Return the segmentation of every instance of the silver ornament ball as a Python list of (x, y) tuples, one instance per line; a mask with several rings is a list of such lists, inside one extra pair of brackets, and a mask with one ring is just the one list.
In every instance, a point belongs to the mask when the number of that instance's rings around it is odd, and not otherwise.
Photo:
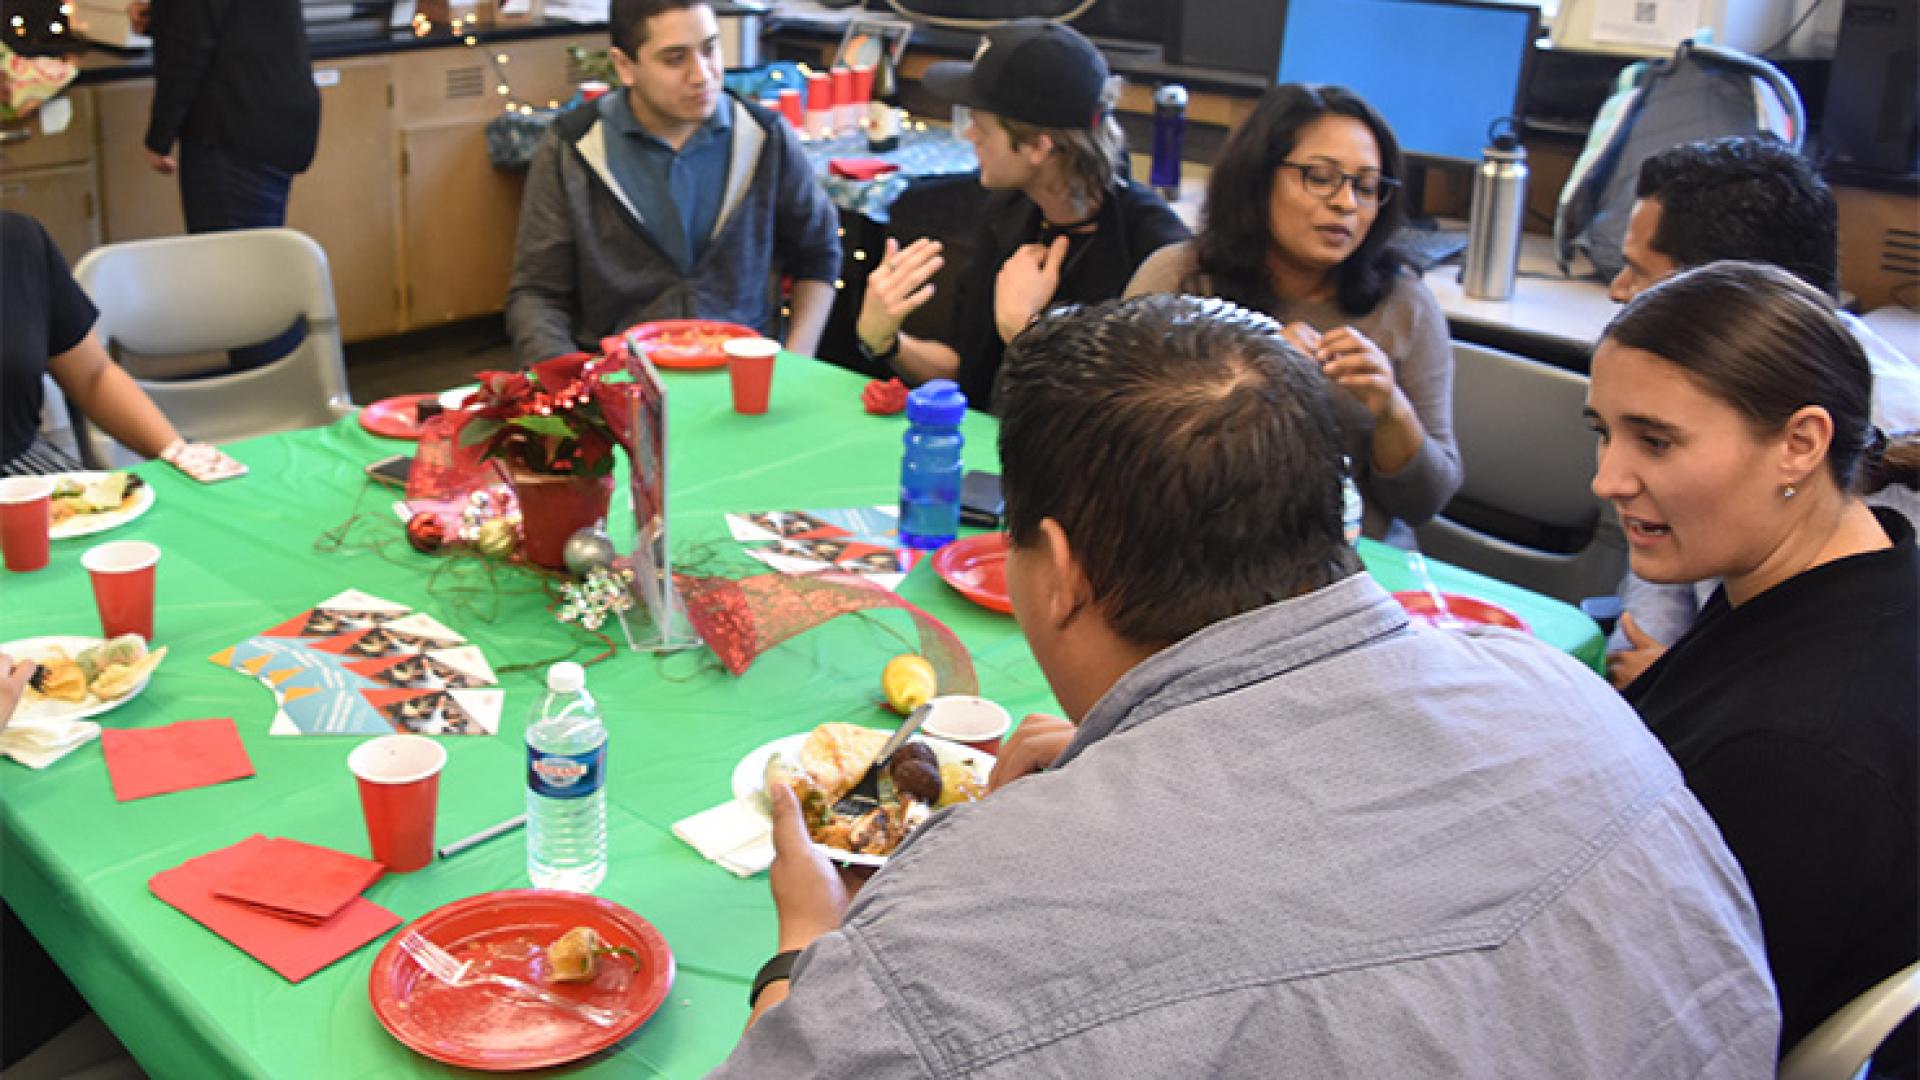
[(563, 549), (563, 560), (568, 569), (576, 576), (583, 576), (594, 568), (609, 566), (615, 554), (610, 539), (602, 529), (596, 526), (588, 526), (575, 531), (568, 539)]

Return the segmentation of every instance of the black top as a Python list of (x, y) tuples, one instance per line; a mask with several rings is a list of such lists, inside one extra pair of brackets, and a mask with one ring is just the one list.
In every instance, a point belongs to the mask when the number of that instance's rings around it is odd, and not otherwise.
[[(1920, 560), (1911, 526), (1897, 512), (1874, 510), (1894, 544), (1890, 549), (1847, 557), (1798, 574), (1734, 609), (1719, 589), (1689, 632), (1624, 692), (1669, 750), (1746, 872), (1759, 912), (1783, 1012), (1783, 1052), (1853, 997), (1916, 960), (1920, 923), (1916, 822), (1917, 700), (1920, 696)], [(1882, 1052), (1876, 1066), (1914, 1065), (1912, 1021)]]
[[(956, 291), (952, 344), (961, 359), (957, 380), (973, 409), (989, 410), (993, 386), (1004, 350), (994, 319), (995, 283), (1004, 261), (1022, 245), (1042, 240), (1044, 220), (1039, 208), (1018, 191), (996, 192), (988, 201), (971, 262)], [(1096, 229), (1089, 233), (1070, 233), (1070, 247), (1051, 306), (1096, 302), (1120, 297), (1137, 266), (1159, 248), (1191, 238), (1191, 232), (1157, 193), (1135, 181), (1116, 182), (1098, 212)]]
[(214, 145), (233, 155), (294, 172), (304, 171), (313, 159), (318, 140), (320, 100), (313, 82), (300, 0), (152, 0), (150, 29), (154, 44), (155, 90), (145, 146), (156, 153), (168, 154), (176, 143)]
[(44, 397), (42, 380), (49, 359), (71, 350), (83, 340), (97, 318), (97, 310), (72, 277), (64, 258), (37, 220), (14, 212), (0, 210), (0, 334), (0, 465), (13, 461), (33, 443), (39, 427)]

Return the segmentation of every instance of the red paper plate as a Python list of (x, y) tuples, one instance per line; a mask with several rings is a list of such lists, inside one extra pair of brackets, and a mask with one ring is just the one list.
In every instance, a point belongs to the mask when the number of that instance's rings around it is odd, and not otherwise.
[[(1488, 602), (1457, 594), (1445, 593), (1443, 597), (1447, 606), (1447, 614), (1459, 621), (1473, 624), (1505, 627), (1531, 633), (1530, 627), (1520, 618), (1504, 608)], [(1431, 596), (1423, 591), (1393, 592), (1393, 597), (1414, 617), (1433, 625), (1439, 625), (1442, 617)]]
[(375, 435), (398, 439), (418, 439), (421, 433), (417, 407), (420, 402), (438, 402), (440, 394), (408, 394), (385, 399), (366, 406), (359, 415), (359, 422), (364, 429)]
[(727, 339), (760, 336), (757, 331), (741, 325), (715, 320), (664, 320), (635, 325), (602, 346), (610, 351), (622, 340), (644, 351), (656, 367), (666, 369), (697, 369), (723, 367), (728, 362), (722, 346)]
[(933, 557), (933, 566), (939, 576), (968, 599), (991, 610), (1010, 614), (1012, 609), (1006, 583), (1005, 566), (1007, 543), (1005, 533), (993, 532), (956, 540), (938, 550)]
[[(622, 1040), (640, 1027), (666, 999), (674, 979), (675, 961), (664, 939), (648, 922), (619, 904), (596, 897), (560, 891), (528, 889), (493, 892), (446, 904), (397, 932), (375, 957), (370, 976), (370, 998), (378, 1020), (396, 1039), (424, 1056), (456, 1066), (489, 1071), (511, 1071), (547, 1067), (585, 1058)], [(622, 1022), (609, 1029), (506, 989), (483, 985), (453, 988), (430, 977), (397, 947), (398, 937), (415, 930), (461, 959), (544, 985), (556, 993), (626, 1013)], [(639, 969), (624, 977), (618, 970), (621, 957), (602, 957), (600, 973), (593, 983), (546, 984), (545, 946), (576, 925), (593, 927), (609, 945), (628, 945), (642, 957)]]

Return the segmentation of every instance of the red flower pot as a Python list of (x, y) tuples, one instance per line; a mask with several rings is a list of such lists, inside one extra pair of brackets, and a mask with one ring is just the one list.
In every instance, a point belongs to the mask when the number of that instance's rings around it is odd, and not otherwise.
[(606, 518), (614, 486), (613, 475), (593, 477), (538, 473), (512, 468), (511, 478), (522, 516), (523, 555), (533, 564), (549, 569), (565, 570), (564, 551), (567, 540), (579, 529), (597, 524)]

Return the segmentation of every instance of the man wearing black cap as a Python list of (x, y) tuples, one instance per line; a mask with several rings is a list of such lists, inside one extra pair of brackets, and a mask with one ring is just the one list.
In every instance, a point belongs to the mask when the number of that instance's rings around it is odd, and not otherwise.
[(975, 408), (988, 409), (1004, 346), (1044, 309), (1056, 304), (1091, 302), (1120, 296), (1133, 269), (1157, 249), (1189, 238), (1190, 232), (1163, 200), (1143, 185), (1120, 179), (1116, 168), (1125, 143), (1109, 111), (1112, 100), (1106, 61), (1088, 40), (1066, 26), (1039, 19), (1014, 20), (987, 34), (972, 63), (940, 63), (929, 68), (920, 81), (931, 93), (974, 110), (964, 134), (977, 150), (981, 185), (993, 192), (974, 246), (974, 263), (962, 268), (948, 343), (901, 334), (902, 321), (934, 295), (932, 280), (945, 264), (941, 242), (926, 237), (903, 247), (889, 238), (881, 263), (870, 273), (856, 325), (859, 346), (868, 359), (887, 364), (911, 382), (943, 377), (957, 380)]

